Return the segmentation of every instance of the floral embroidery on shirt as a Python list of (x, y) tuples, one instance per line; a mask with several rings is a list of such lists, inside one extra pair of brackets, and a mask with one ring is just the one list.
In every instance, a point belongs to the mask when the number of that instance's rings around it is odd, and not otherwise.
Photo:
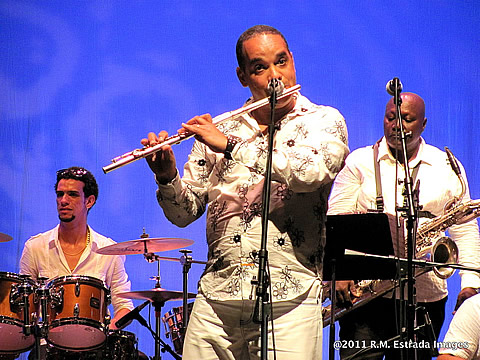
[(233, 244), (240, 246), (241, 240), (241, 234), (239, 232), (235, 232), (231, 237), (231, 242), (232, 240)]
[(220, 250), (214, 250), (210, 258), (213, 262), (213, 264), (211, 266), (215, 277), (216, 276), (217, 278), (218, 274), (218, 271), (225, 268), (224, 256), (222, 255)]
[(314, 161), (312, 157), (308, 156), (303, 156), (297, 155), (296, 161), (297, 160), (298, 160), (292, 167), (292, 171), (299, 177), (304, 176), (308, 167), (314, 164)]
[(245, 199), (246, 196), (248, 192), (248, 184), (243, 184), (238, 188), (238, 192), (237, 193), (240, 199)]
[(303, 139), (307, 137), (308, 133), (308, 131), (303, 123), (299, 123), (301, 124), (297, 124), (291, 138), (290, 138), (283, 142), (286, 146), (291, 148), (295, 146), (296, 144), (296, 140), (300, 138), (301, 139)]
[(308, 261), (309, 263), (312, 267), (322, 263), (324, 251), (323, 246), (319, 246), (312, 254), (308, 256)]
[(276, 235), (273, 240), (273, 244), (276, 249), (280, 251), (282, 251), (286, 249), (290, 244), (288, 237), (286, 235), (280, 234), (281, 235)]
[(286, 265), (282, 270), (282, 273), (280, 277), (281, 281), (275, 283), (272, 292), (274, 297), (278, 300), (286, 299), (290, 289), (294, 293), (298, 293), (304, 288), (300, 283), (300, 281), (292, 276), (291, 271)]
[(335, 164), (332, 160), (331, 155), (329, 151), (328, 146), (327, 144), (322, 144), (320, 148), (320, 150), (322, 153), (324, 162), (328, 170), (332, 172), (337, 173), (341, 168)]
[(344, 126), (340, 121), (336, 120), (335, 121), (335, 126), (331, 127), (325, 129), (326, 132), (336, 136), (337, 137), (338, 137), (346, 146), (348, 141), (347, 136), (344, 130)]
[(283, 200), (288, 200), (292, 197), (293, 193), (294, 192), (290, 190), (286, 184), (282, 184), (277, 188), (276, 195), (279, 197)]
[(257, 163), (253, 166), (255, 167), (250, 168), (250, 175), (249, 182), (254, 183), (258, 180), (259, 176), (259, 174), (263, 174), (264, 170), (262, 165), (261, 167), (261, 164)]
[(217, 229), (218, 220), (221, 215), (226, 212), (227, 206), (226, 201), (223, 201), (221, 205), (220, 205), (218, 201), (214, 201), (208, 208), (209, 214), (210, 223), (212, 227), (213, 232)]
[(225, 181), (225, 175), (231, 173), (235, 165), (235, 162), (224, 158), (224, 161), (222, 161), (221, 165), (216, 174), (219, 183), (224, 183)]
[(294, 221), (290, 217), (286, 220), (285, 224), (285, 228), (290, 237), (291, 242), (294, 247), (299, 247), (303, 241), (304, 243), (305, 241), (304, 232), (294, 226)]
[(209, 170), (207, 164), (207, 160), (203, 159), (197, 159), (199, 160), (195, 160), (196, 169), (198, 170), (198, 178), (202, 184), (206, 184), (208, 182), (209, 174)]
[(234, 120), (236, 121), (232, 121), (224, 122), (220, 124), (216, 125), (218, 129), (226, 135), (231, 134), (231, 133), (239, 130), (242, 124), (242, 122), (240, 121)]
[[(232, 134), (243, 139), (236, 144), (234, 155), (237, 161), (227, 160), (220, 154), (214, 152), (202, 143), (195, 142), (179, 186), (158, 187), (165, 199), (160, 203), (175, 224), (180, 217), (182, 224), (193, 222), (207, 209), (207, 240), (209, 247), (208, 263), (199, 284), (199, 291), (209, 299), (224, 300), (239, 300), (255, 291), (250, 280), (258, 273), (258, 258), (257, 254), (262, 226), (261, 216), (262, 204), (261, 196), (265, 162), (267, 154), (268, 138), (259, 131), (250, 115), (246, 114), (235, 121), (227, 120), (217, 127), (225, 134)], [(324, 164), (326, 147), (322, 150), (321, 145), (327, 145), (336, 150), (328, 160), (339, 165), (348, 150), (339, 138), (341, 132), (336, 127), (344, 124), (341, 114), (331, 108), (316, 106), (303, 97), (299, 96), (295, 109), (281, 120), (281, 126), (275, 134), (276, 146), (280, 156), (274, 156), (274, 162), (279, 159), (291, 169), (291, 174), (279, 172), (272, 190), (272, 204), (268, 235), (269, 265), (273, 299), (287, 300), (295, 298), (313, 279), (312, 275), (321, 270), (321, 266), (316, 265), (325, 236), (322, 214), (326, 209), (327, 189), (322, 186), (304, 194), (292, 192), (286, 184), (290, 178), (297, 176), (295, 185), (310, 186), (310, 179), (315, 178), (320, 171), (322, 177), (332, 175)]]
[(244, 228), (245, 231), (251, 227), (251, 223), (255, 217), (260, 217), (261, 215), (262, 207), (261, 203), (254, 203), (250, 205), (248, 203), (244, 204), (244, 208), (241, 217), (240, 225)]
[(255, 144), (257, 149), (257, 156), (259, 159), (262, 158), (267, 158), (268, 150), (268, 143), (264, 137), (259, 137), (255, 140)]
[(186, 188), (190, 191), (187, 191), (185, 196), (185, 200), (183, 204), (179, 204), (176, 200), (172, 202), (177, 206), (183, 206), (184, 210), (192, 215), (193, 211), (191, 210), (195, 208), (192, 206), (195, 202), (195, 194), (191, 185), (189, 183)]
[(235, 274), (232, 274), (227, 286), (226, 291), (228, 293), (232, 296), (235, 296), (239, 293), (240, 289), (240, 281), (241, 281), (239, 277), (235, 276)]

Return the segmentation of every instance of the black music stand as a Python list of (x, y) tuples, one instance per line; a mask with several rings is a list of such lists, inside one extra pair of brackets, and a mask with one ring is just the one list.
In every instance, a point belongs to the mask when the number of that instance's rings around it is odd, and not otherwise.
[[(335, 314), (335, 280), (341, 280), (396, 279), (397, 270), (395, 261), (354, 255), (345, 255), (346, 249), (370, 254), (388, 256), (394, 255), (394, 251), (388, 216), (384, 213), (368, 213), (364, 214), (327, 215), (326, 230), (326, 241), (323, 265), (323, 280), (331, 280), (331, 314)], [(333, 344), (335, 337), (335, 328), (334, 321), (330, 321), (329, 349), (330, 359), (334, 359)]]

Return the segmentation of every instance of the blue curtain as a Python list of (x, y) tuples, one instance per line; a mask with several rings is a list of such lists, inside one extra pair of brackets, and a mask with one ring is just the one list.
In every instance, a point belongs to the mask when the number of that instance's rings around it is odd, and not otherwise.
[[(176, 131), (182, 122), (196, 115), (208, 112), (214, 115), (239, 108), (250, 94), (236, 79), (235, 41), (250, 26), (263, 23), (276, 27), (286, 35), (295, 59), (298, 80), (304, 94), (316, 103), (334, 106), (342, 112), (347, 121), (351, 150), (373, 143), (381, 136), (384, 107), (389, 97), (385, 91), (385, 83), (395, 76), (400, 78), (406, 91), (416, 92), (426, 100), (428, 124), (423, 136), (430, 143), (441, 148), (448, 146), (464, 165), (469, 179), (472, 198), (480, 198), (480, 176), (477, 116), (480, 112), (480, 81), (479, 64), (480, 4), (475, 1), (416, 1), (388, 2), (372, 0), (350, 1), (274, 1), (261, 3), (214, 1), (34, 1), (2, 0), (0, 6), (0, 232), (12, 235), (13, 241), (0, 244), (0, 271), (18, 272), (18, 263), (24, 243), (29, 237), (54, 227), (57, 223), (53, 186), (57, 169), (79, 165), (91, 170), (97, 178), (100, 189), (98, 202), (89, 214), (89, 222), (94, 229), (120, 242), (138, 238), (144, 229), (152, 237), (188, 238), (196, 242), (191, 247), (194, 259), (206, 260), (205, 223), (204, 218), (182, 230), (169, 223), (156, 203), (154, 179), (143, 160), (105, 175), (100, 170), (114, 157), (141, 146), (139, 141), (150, 131)], [(134, 290), (151, 289), (155, 284), (149, 277), (157, 275), (156, 266), (145, 261), (141, 255), (127, 256), (126, 265)], [(161, 262), (161, 287), (180, 291), (181, 264), (174, 262)], [(153, 341), (146, 330), (136, 323), (126, 329), (139, 335), (139, 348), (150, 356), (154, 353)], [(449, 280), (450, 297), (446, 313), (451, 314), (459, 287), (458, 275)], [(191, 146), (190, 140), (175, 147), (178, 164), (185, 162)], [(203, 267), (194, 263), (190, 274), (189, 291), (194, 292)], [(165, 312), (181, 302), (168, 302), (164, 308)], [(176, 250), (161, 255), (180, 257)], [(328, 334), (327, 329), (324, 338), (326, 359)], [(443, 334), (451, 318), (448, 314)]]

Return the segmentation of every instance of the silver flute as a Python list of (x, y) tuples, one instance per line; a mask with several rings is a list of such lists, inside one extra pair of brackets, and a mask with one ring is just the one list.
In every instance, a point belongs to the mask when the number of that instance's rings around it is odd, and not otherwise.
[[(146, 157), (160, 151), (163, 146), (177, 144), (194, 136), (196, 134), (190, 133), (178, 133), (168, 137), (162, 142), (153, 146), (148, 146), (128, 152), (111, 160), (112, 163), (102, 168), (104, 173), (108, 173), (116, 169), (135, 161)], [(243, 115), (244, 114), (252, 111), (269, 104), (270, 98), (266, 96), (266, 98), (259, 100), (234, 111), (227, 112), (214, 118), (213, 123), (215, 126), (227, 120), (234, 119)], [(284, 90), (282, 94), (277, 97), (277, 100), (290, 96), (302, 87), (298, 84)]]

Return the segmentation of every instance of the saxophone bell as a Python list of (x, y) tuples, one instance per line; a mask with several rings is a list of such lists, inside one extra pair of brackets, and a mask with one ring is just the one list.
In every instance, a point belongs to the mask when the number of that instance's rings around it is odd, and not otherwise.
[[(431, 253), (431, 258), (433, 262), (443, 263), (448, 264), (458, 264), (458, 249), (456, 243), (450, 238), (446, 236), (442, 236), (437, 240), (432, 248)], [(446, 279), (453, 275), (455, 271), (455, 269), (447, 267), (434, 267), (433, 270), (438, 277), (442, 279)]]

